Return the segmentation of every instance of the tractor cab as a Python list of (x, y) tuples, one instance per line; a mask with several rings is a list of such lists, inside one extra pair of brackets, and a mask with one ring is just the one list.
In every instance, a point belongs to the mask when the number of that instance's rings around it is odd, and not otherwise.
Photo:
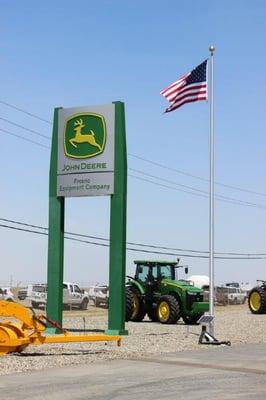
[[(178, 280), (177, 272), (177, 268), (183, 268), (179, 264), (179, 259), (177, 262), (157, 261), (135, 261), (136, 267), (135, 279), (144, 283), (151, 281), (158, 282), (163, 279)], [(185, 273), (188, 273), (188, 268), (185, 266)]]

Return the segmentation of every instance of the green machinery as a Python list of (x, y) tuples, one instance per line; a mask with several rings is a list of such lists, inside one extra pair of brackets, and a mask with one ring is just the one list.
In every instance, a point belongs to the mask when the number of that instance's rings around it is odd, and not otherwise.
[(203, 300), (203, 290), (195, 287), (187, 281), (177, 279), (177, 268), (179, 268), (179, 258), (177, 262), (159, 261), (135, 261), (136, 267), (135, 277), (128, 277), (128, 281), (126, 285), (126, 320), (138, 322), (142, 321), (146, 314), (152, 321), (167, 324), (174, 324), (182, 317), (185, 324), (196, 324), (198, 320), (205, 312), (209, 310), (209, 303)]
[(257, 314), (266, 314), (266, 281), (260, 280), (256, 281), (261, 283), (261, 285), (255, 287), (250, 291), (248, 301), (249, 308), (252, 313)]

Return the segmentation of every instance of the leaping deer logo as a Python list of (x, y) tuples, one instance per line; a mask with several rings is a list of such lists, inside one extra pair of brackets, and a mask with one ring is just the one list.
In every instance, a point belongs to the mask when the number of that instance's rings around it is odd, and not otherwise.
[(84, 125), (82, 118), (78, 119), (74, 122), (74, 131), (76, 132), (74, 137), (69, 140), (69, 141), (73, 147), (77, 148), (77, 144), (83, 143), (87, 143), (92, 146), (96, 147), (101, 151), (103, 150), (102, 146), (99, 145), (96, 141), (95, 137), (95, 133), (91, 130), (89, 132), (91, 133), (84, 133), (86, 134), (81, 133), (82, 129), (86, 126)]

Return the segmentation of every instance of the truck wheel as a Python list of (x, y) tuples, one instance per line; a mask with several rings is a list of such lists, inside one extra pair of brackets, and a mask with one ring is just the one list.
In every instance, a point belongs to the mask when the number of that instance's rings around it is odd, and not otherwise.
[(195, 315), (189, 316), (190, 315), (185, 315), (182, 317), (185, 324), (188, 325), (198, 325), (198, 322), (197, 322), (199, 319), (204, 313), (200, 313)]
[(133, 311), (130, 320), (136, 322), (141, 322), (145, 316), (146, 314), (144, 303), (138, 290), (134, 288), (131, 288), (132, 295), (133, 301)]
[(157, 307), (157, 313), (159, 322), (163, 323), (164, 324), (175, 324), (180, 317), (181, 312), (179, 304), (175, 297), (171, 295), (165, 295), (160, 297)]
[(38, 303), (37, 303), (34, 301), (31, 302), (32, 308), (38, 309), (39, 308)]
[(266, 314), (266, 291), (261, 287), (256, 287), (249, 292), (248, 302), (249, 308), (252, 313), (255, 314)]
[(89, 303), (88, 299), (83, 299), (82, 304), (81, 302), (80, 309), (83, 310), (87, 310), (88, 304)]
[(126, 322), (130, 320), (133, 312), (133, 299), (131, 290), (128, 288), (126, 288), (125, 291), (125, 320)]
[(100, 306), (100, 302), (96, 297), (95, 299), (95, 306), (98, 307)]

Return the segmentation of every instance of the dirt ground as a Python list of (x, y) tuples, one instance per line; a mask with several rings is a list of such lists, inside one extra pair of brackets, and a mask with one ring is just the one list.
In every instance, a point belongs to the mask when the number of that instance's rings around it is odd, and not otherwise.
[[(84, 316), (88, 317), (89, 315), (94, 316), (101, 316), (108, 315), (108, 309), (104, 307), (97, 307), (90, 302), (90, 303), (87, 310), (71, 309), (73, 310), (64, 310), (63, 313), (64, 317), (80, 317)], [(215, 314), (217, 314), (227, 312), (231, 312), (239, 310), (239, 312), (243, 311), (244, 310), (249, 310), (247, 302), (245, 304), (235, 305), (225, 305), (227, 306), (219, 305), (215, 306)], [(20, 304), (26, 307), (31, 307), (30, 301), (28, 300), (17, 300)], [(45, 310), (43, 309), (39, 309), (35, 311), (41, 312)]]

